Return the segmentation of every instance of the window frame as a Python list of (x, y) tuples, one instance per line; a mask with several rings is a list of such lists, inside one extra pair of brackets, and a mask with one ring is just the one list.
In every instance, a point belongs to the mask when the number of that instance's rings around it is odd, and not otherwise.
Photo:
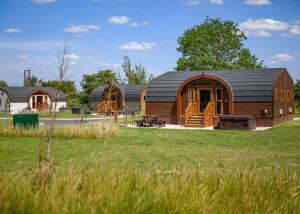
[[(216, 89), (216, 96), (215, 94), (216, 98), (215, 96), (216, 104), (215, 106), (216, 110), (215, 108), (216, 115), (223, 115), (223, 89), (219, 87), (217, 88)], [(218, 90), (220, 90), (221, 94), (221, 96), (219, 100), (218, 98)], [(218, 108), (217, 110), (218, 105), (219, 104), (221, 108), (220, 109), (220, 110), (222, 112), (218, 113)]]
[(276, 88), (275, 91), (275, 100), (278, 100), (279, 98), (279, 89)]
[(288, 101), (292, 100), (290, 99), (291, 97), (290, 90), (287, 90), (287, 96), (286, 94), (287, 98), (287, 102)]
[(188, 88), (188, 101), (194, 101), (194, 88)]

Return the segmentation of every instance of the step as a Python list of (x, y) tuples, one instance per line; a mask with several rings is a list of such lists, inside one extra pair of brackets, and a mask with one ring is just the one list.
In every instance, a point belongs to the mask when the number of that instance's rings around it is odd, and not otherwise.
[(189, 120), (200, 121), (204, 121), (204, 118), (189, 118)]
[(188, 123), (184, 126), (187, 127), (192, 127), (203, 128), (206, 126), (203, 124), (192, 124)]
[(202, 121), (189, 121), (191, 120), (187, 121), (187, 124), (204, 124), (204, 122)]

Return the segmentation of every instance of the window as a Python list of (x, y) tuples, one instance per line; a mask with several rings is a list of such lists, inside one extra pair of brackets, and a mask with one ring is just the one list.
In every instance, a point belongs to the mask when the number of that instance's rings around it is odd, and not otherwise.
[(217, 90), (216, 97), (217, 101), (221, 101), (222, 99), (222, 89), (218, 88)]
[(278, 100), (279, 98), (279, 90), (277, 89), (275, 89), (275, 100)]
[(281, 90), (281, 101), (284, 101), (284, 92), (285, 91)]
[(216, 114), (221, 114), (223, 113), (223, 109), (222, 96), (222, 90), (221, 88), (217, 88), (216, 91)]
[(188, 100), (191, 101), (194, 99), (193, 90), (194, 92), (193, 88), (190, 88), (188, 91)]
[(287, 90), (287, 101), (290, 101), (290, 92), (291, 91)]

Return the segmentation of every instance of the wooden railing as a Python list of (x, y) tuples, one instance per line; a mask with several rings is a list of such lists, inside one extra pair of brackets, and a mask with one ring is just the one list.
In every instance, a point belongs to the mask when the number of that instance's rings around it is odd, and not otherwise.
[(98, 106), (98, 113), (104, 113), (106, 114), (117, 110), (117, 101), (102, 101)]
[(213, 124), (212, 117), (214, 115), (215, 105), (213, 102), (209, 102), (207, 106), (204, 111), (204, 119), (205, 127), (208, 127), (212, 125)]
[(185, 123), (186, 125), (189, 119), (192, 114), (193, 107), (193, 103), (189, 102), (185, 112)]
[(49, 106), (48, 103), (37, 103), (36, 109), (38, 110), (36, 111), (44, 111), (49, 110)]

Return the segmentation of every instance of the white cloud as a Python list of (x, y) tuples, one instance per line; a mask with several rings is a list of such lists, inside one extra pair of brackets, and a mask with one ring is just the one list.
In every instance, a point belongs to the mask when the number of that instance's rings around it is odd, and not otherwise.
[(240, 26), (241, 30), (245, 31), (246, 34), (249, 35), (265, 37), (271, 36), (271, 33), (268, 31), (283, 31), (288, 30), (289, 26), (289, 24), (284, 22), (271, 19), (259, 19), (255, 20), (251, 19), (248, 19), (244, 22), (240, 23)]
[(276, 54), (276, 55), (271, 57), (270, 63), (275, 64), (288, 62), (294, 59), (296, 57), (289, 55), (291, 54), (283, 53), (278, 53), (280, 54)]
[(76, 60), (80, 58), (78, 55), (74, 54), (68, 54), (63, 57), (70, 60)]
[(114, 24), (120, 24), (118, 25), (127, 24), (130, 20), (130, 18), (126, 16), (113, 16), (109, 18), (108, 21), (109, 23)]
[(85, 33), (91, 30), (99, 30), (100, 28), (100, 26), (98, 25), (70, 25), (70, 26), (64, 29), (63, 32), (76, 33)]
[(249, 36), (266, 37), (270, 37), (272, 35), (267, 31), (263, 30), (259, 30), (257, 31), (245, 31), (246, 35)]
[(58, 0), (33, 0), (31, 1), (37, 4), (46, 4), (55, 2)]
[(129, 26), (133, 27), (146, 26), (150, 25), (150, 23), (143, 21), (145, 22), (131, 22), (130, 21)]
[(187, 0), (186, 3), (188, 5), (199, 5), (200, 4), (200, 0)]
[(289, 29), (289, 34), (292, 35), (300, 35), (300, 26), (298, 25), (294, 25), (290, 27), (292, 28)]
[(29, 55), (25, 54), (22, 54), (17, 57), (20, 59), (25, 59), (29, 58)]
[(36, 51), (34, 52), (43, 51), (41, 52), (47, 51), (45, 52), (52, 51), (56, 51), (62, 47), (63, 47), (63, 41), (56, 41), (58, 40), (52, 41), (24, 41), (8, 39), (0, 39), (0, 51), (7, 53), (8, 52), (13, 52), (17, 51), (22, 52)]
[(245, 4), (250, 5), (270, 5), (271, 3), (271, 1), (269, 0), (246, 0), (245, 3)]
[(223, 4), (224, 3), (223, 0), (211, 0), (209, 1), (213, 4)]
[(131, 41), (133, 42), (128, 42), (123, 44), (119, 46), (120, 49), (124, 50), (128, 50), (145, 51), (150, 50), (157, 45), (155, 44), (157, 43), (151, 42), (152, 43), (145, 42), (141, 42)]
[(251, 19), (247, 19), (246, 21), (241, 23), (240, 26), (242, 29), (251, 30), (262, 30), (277, 31), (281, 31), (286, 30), (289, 28), (289, 24), (284, 22), (271, 19), (259, 19), (255, 20)]
[(8, 28), (3, 31), (6, 33), (15, 33), (23, 31), (19, 28)]

